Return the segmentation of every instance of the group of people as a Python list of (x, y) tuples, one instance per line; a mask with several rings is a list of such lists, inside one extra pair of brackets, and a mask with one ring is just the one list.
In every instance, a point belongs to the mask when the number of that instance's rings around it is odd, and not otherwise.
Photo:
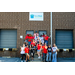
[[(53, 61), (53, 62), (56, 62), (57, 61), (57, 48), (55, 44), (53, 45), (53, 47), (51, 47), (51, 45), (48, 45), (48, 39), (51, 38), (45, 34), (43, 33), (44, 34), (39, 36), (39, 34), (38, 33), (36, 33), (32, 36), (31, 34), (28, 34), (26, 35), (24, 44), (23, 44), (23, 47), (20, 47), (21, 60), (23, 62), (23, 61), (26, 61), (27, 62), (27, 61), (31, 61), (29, 59), (31, 57), (33, 62), (34, 61), (34, 55), (36, 51), (38, 56), (38, 59), (41, 59), (41, 57), (43, 62), (50, 62)], [(51, 57), (52, 56), (52, 57)], [(52, 58), (52, 59), (51, 59)]]

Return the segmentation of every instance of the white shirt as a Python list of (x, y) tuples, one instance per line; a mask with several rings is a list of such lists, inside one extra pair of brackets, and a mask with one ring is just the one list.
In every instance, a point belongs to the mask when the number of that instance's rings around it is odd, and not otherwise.
[(38, 36), (36, 37), (35, 35), (35, 39), (34, 37), (35, 41), (37, 41)]
[(21, 51), (20, 54), (25, 54), (25, 50), (24, 52), (25, 47), (21, 47)]
[(44, 42), (44, 38), (43, 37), (39, 37), (39, 39), (40, 39), (43, 44)]
[(53, 52), (55, 52), (57, 49), (57, 47), (52, 47)]

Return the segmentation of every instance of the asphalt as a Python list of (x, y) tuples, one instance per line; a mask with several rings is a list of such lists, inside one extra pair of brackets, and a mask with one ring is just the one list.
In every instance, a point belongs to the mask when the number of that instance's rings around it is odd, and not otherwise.
[[(12, 57), (14, 58), (8, 57), (0, 57), (0, 62), (21, 62), (21, 59), (20, 58), (16, 58)], [(75, 58), (58, 58), (57, 61), (60, 62), (75, 62)], [(42, 61), (37, 58), (35, 58), (34, 61), (29, 61), (32, 62), (40, 62)]]

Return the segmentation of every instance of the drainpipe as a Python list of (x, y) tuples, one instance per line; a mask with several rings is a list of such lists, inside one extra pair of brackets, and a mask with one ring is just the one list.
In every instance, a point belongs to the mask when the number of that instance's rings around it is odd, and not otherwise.
[(50, 23), (51, 32), (50, 30), (51, 36), (51, 48), (52, 46), (52, 13), (51, 11), (50, 16), (51, 22), (50, 20), (51, 24)]

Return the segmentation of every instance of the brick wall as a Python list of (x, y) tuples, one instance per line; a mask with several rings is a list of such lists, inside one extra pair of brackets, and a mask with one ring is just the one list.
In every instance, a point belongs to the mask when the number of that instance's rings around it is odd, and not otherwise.
[[(6, 55), (7, 55), (7, 53), (12, 56), (20, 56), (19, 52), (19, 48), (21, 44), (22, 46), (22, 41), (24, 41), (20, 39), (20, 35), (23, 35), (24, 38), (26, 34), (26, 30), (34, 30), (34, 32), (37, 31), (42, 30), (46, 30), (48, 35), (50, 35), (50, 13), (48, 12), (44, 12), (44, 21), (29, 21), (29, 13), (27, 12), (0, 12), (0, 29), (17, 29), (17, 45), (18, 51), (14, 53), (15, 52), (8, 52), (4, 53), (1, 51), (0, 50), (0, 55), (3, 55), (1, 56)], [(55, 42), (55, 30), (58, 29), (72, 29), (73, 31), (74, 45), (74, 49), (75, 47), (75, 13), (74, 12), (70, 13), (72, 12), (53, 12), (52, 15), (53, 13), (52, 18), (52, 22), (53, 26), (52, 24), (53, 27), (52, 32), (53, 35), (52, 40), (54, 44)], [(59, 53), (58, 57), (59, 55), (59, 57), (62, 56), (62, 58), (64, 53), (65, 55), (64, 51), (63, 53)]]

